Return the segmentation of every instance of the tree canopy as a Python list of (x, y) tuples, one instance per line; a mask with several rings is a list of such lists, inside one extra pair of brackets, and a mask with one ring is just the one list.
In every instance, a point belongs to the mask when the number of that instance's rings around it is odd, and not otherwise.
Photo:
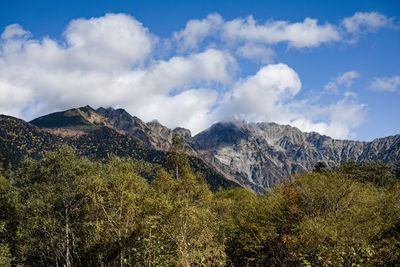
[(193, 173), (186, 155), (182, 153), (181, 144), (178, 139), (172, 148), (166, 169), (159, 166), (138, 161), (113, 157), (104, 162), (90, 160), (77, 156), (74, 150), (65, 146), (54, 152), (47, 153), (39, 160), (26, 159), (17, 170), (8, 172), (0, 176), (0, 266), (231, 266), (399, 266), (400, 258), (400, 185), (397, 170), (387, 165), (378, 163), (361, 164), (349, 163), (337, 169), (317, 168), (314, 172), (298, 175), (293, 180), (274, 187), (264, 195), (257, 195), (243, 188), (233, 188), (212, 192), (200, 173)]

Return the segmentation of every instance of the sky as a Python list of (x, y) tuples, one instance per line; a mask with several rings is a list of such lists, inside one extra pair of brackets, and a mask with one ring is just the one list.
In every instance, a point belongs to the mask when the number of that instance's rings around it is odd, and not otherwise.
[(400, 1), (388, 1), (234, 1), (207, 0), (197, 1), (136, 1), (130, 0), (58, 1), (0, 0), (0, 113), (19, 117), (28, 120), (52, 112), (82, 106), (123, 108), (145, 121), (157, 120), (168, 127), (186, 127), (196, 134), (216, 122), (236, 119), (257, 122), (265, 121), (291, 125), (308, 132), (313, 131), (340, 139), (370, 140), (400, 133)]

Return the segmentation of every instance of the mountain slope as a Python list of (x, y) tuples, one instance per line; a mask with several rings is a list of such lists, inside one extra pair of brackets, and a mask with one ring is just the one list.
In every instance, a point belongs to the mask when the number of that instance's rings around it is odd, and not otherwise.
[(147, 124), (123, 110), (105, 109), (101, 108), (96, 111), (107, 117), (118, 130), (124, 130), (126, 134), (140, 138), (155, 149), (166, 150), (170, 147), (172, 138), (176, 134), (180, 135), (188, 153), (201, 159), (230, 179), (257, 192), (261, 192), (265, 189), (289, 177), (292, 173), (301, 172), (313, 169), (317, 162), (324, 162), (332, 168), (343, 162), (352, 161), (380, 161), (390, 163), (399, 161), (399, 136), (377, 139), (372, 142), (363, 142), (347, 140), (337, 140), (314, 132), (310, 133), (305, 133), (294, 127), (272, 123), (248, 123), (241, 121), (218, 123), (214, 124), (208, 129), (192, 137), (189, 130), (179, 128), (172, 130), (155, 121)]
[[(168, 152), (154, 149), (145, 144), (138, 138), (124, 134), (112, 128), (108, 121), (102, 125), (79, 120), (74, 120), (65, 124), (66, 119), (61, 123), (45, 124), (54, 128), (40, 128), (34, 125), (13, 117), (0, 115), (0, 162), (7, 167), (17, 167), (24, 157), (40, 158), (45, 151), (52, 151), (64, 144), (74, 147), (79, 155), (102, 160), (106, 159), (111, 155), (130, 158), (143, 161), (154, 164), (165, 165)], [(195, 171), (202, 173), (208, 183), (213, 190), (217, 190), (222, 187), (227, 187), (238, 186), (235, 182), (229, 180), (212, 168), (211, 168), (200, 159), (195, 157), (189, 157), (190, 164)], [(69, 131), (78, 127), (82, 127), (82, 123), (87, 127), (82, 129), (82, 134), (76, 135), (66, 135), (64, 131)], [(46, 115), (48, 119), (53, 116), (63, 119), (59, 112), (56, 115), (52, 114)], [(58, 132), (52, 132), (55, 127)], [(65, 128), (61, 127), (64, 123)]]
[(44, 131), (35, 126), (25, 122), (25, 121), (10, 116), (0, 115), (0, 160), (6, 167), (15, 166), (26, 156), (34, 157), (36, 158), (41, 156), (44, 151), (50, 151), (58, 148), (63, 143), (62, 138), (59, 137)]
[(47, 131), (60, 136), (80, 136), (100, 127), (105, 126), (111, 128), (112, 127), (108, 120), (89, 106), (84, 106), (86, 107), (75, 108), (64, 111), (52, 113), (35, 119), (29, 122), (32, 124), (41, 128), (45, 129)]
[(156, 149), (165, 151), (169, 150), (172, 144), (172, 139), (175, 135), (179, 135), (187, 149), (187, 152), (192, 155), (197, 155), (195, 154), (191, 145), (192, 138), (189, 130), (179, 127), (172, 130), (156, 121), (145, 123), (137, 117), (131, 115), (123, 109), (103, 108), (102, 107), (96, 110), (107, 119), (115, 129), (127, 135), (136, 137), (143, 141), (146, 144)]
[(389, 163), (400, 161), (400, 135), (377, 139), (371, 142), (364, 142), (344, 140), (338, 140), (316, 133), (304, 133), (294, 127), (272, 123), (261, 123), (229, 122), (216, 124), (193, 138), (194, 146), (202, 158), (224, 173), (229, 177), (235, 176), (239, 183), (255, 185), (263, 188), (267, 188), (276, 183), (285, 177), (289, 177), (291, 173), (311, 170), (317, 162), (324, 162), (331, 167), (337, 166), (341, 163), (349, 161), (363, 162), (368, 161), (379, 161)]
[[(176, 135), (180, 136), (187, 152), (190, 156), (192, 165), (208, 173), (207, 178), (211, 184), (229, 185), (233, 181), (256, 192), (263, 192), (273, 185), (289, 178), (293, 173), (302, 172), (313, 169), (316, 163), (324, 162), (331, 167), (337, 166), (344, 162), (351, 161), (361, 162), (370, 161), (379, 161), (387, 163), (394, 163), (400, 160), (400, 135), (376, 139), (371, 142), (363, 142), (347, 140), (337, 140), (314, 132), (305, 133), (294, 127), (272, 123), (249, 123), (241, 121), (225, 122), (216, 123), (206, 130), (192, 137), (189, 130), (182, 128), (170, 129), (155, 121), (146, 123), (122, 109), (102, 108), (95, 110), (88, 106), (55, 113), (35, 119), (31, 123), (40, 127), (42, 130), (29, 124), (22, 126), (28, 130), (17, 135), (28, 136), (30, 131), (43, 137), (50, 144), (31, 146), (31, 150), (45, 150), (51, 146), (67, 143), (77, 148), (81, 154), (97, 158), (105, 158), (110, 154), (121, 156), (127, 156), (148, 162), (164, 164), (165, 158), (172, 143), (172, 138)], [(14, 145), (4, 141), (4, 137), (7, 133), (1, 132), (3, 140), (0, 144), (6, 150), (12, 150)], [(27, 141), (14, 143), (20, 145)], [(24, 149), (21, 154), (26, 153)]]

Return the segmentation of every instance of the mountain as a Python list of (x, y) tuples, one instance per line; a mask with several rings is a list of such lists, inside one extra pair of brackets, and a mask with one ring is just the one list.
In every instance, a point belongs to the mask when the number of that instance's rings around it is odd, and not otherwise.
[(62, 143), (62, 138), (42, 130), (37, 127), (22, 120), (10, 116), (0, 115), (0, 161), (5, 167), (18, 165), (17, 164), (22, 160), (24, 156), (40, 157), (43, 151), (49, 151), (57, 149)]
[(400, 161), (400, 135), (377, 139), (371, 142), (364, 142), (344, 140), (336, 140), (324, 135), (313, 132), (309, 133), (302, 132), (297, 128), (286, 125), (279, 125), (275, 123), (249, 123), (237, 121), (236, 122), (218, 123), (193, 138), (193, 144), (201, 158), (229, 177), (235, 177), (238, 182), (247, 186), (267, 188), (294, 173), (312, 170), (317, 162), (322, 162), (331, 167), (337, 166), (344, 162), (353, 161), (359, 162), (378, 161), (389, 163)]
[[(272, 123), (249, 123), (242, 121), (221, 122), (213, 125), (208, 129), (194, 136), (187, 129), (181, 128), (170, 129), (156, 121), (145, 122), (122, 109), (104, 108), (94, 109), (88, 106), (46, 115), (27, 123), (15, 118), (4, 116), (0, 117), (0, 125), (6, 129), (12, 128), (11, 132), (16, 132), (16, 139), (24, 139), (17, 142), (9, 136), (15, 136), (3, 128), (0, 132), (0, 147), (3, 154), (20, 153), (20, 156), (14, 155), (15, 160), (24, 154), (38, 156), (41, 151), (49, 150), (64, 143), (74, 146), (80, 154), (95, 158), (104, 159), (110, 154), (142, 160), (153, 163), (163, 164), (171, 146), (173, 137), (179, 134), (193, 166), (207, 174), (206, 179), (214, 188), (239, 184), (260, 194), (273, 185), (289, 178), (294, 173), (312, 170), (317, 162), (323, 162), (332, 168), (348, 161), (364, 162), (371, 161), (379, 161), (387, 163), (394, 163), (400, 160), (400, 135), (376, 139), (371, 142), (365, 142), (346, 140), (337, 140), (314, 132), (306, 133), (294, 127)], [(43, 142), (35, 144), (29, 136), (35, 136)], [(12, 124), (21, 124), (13, 128)]]
[[(167, 151), (172, 146), (172, 139), (176, 133), (181, 137), (187, 147), (190, 148), (191, 134), (190, 130), (178, 127), (178, 128), (172, 130), (164, 126), (157, 121), (153, 121), (146, 123), (122, 109), (102, 108), (97, 109), (97, 112), (107, 118), (115, 129), (127, 135), (134, 136), (138, 138), (148, 145), (156, 149)], [(187, 150), (193, 152), (191, 148)]]
[[(40, 158), (45, 151), (52, 151), (65, 144), (74, 147), (79, 155), (102, 160), (106, 159), (111, 155), (115, 155), (121, 157), (128, 157), (146, 162), (165, 166), (168, 153), (169, 152), (155, 149), (142, 142), (139, 138), (125, 134), (113, 127), (107, 119), (90, 107), (84, 107), (61, 112), (53, 113), (34, 120), (29, 123), (19, 119), (10, 116), (0, 115), (0, 161), (5, 167), (16, 168), (24, 157)], [(226, 187), (239, 186), (236, 182), (227, 179), (213, 168), (197, 157), (190, 156), (189, 161), (193, 169), (198, 172), (202, 173), (208, 183), (213, 190), (217, 190), (222, 187)]]
[[(168, 150), (171, 144), (172, 137), (176, 134), (180, 135), (187, 149), (188, 153), (201, 159), (224, 175), (225, 177), (257, 192), (261, 192), (297, 172), (302, 172), (313, 169), (316, 163), (323, 162), (332, 168), (344, 162), (351, 161), (361, 162), (370, 161), (380, 161), (388, 163), (393, 163), (400, 160), (400, 135), (377, 139), (371, 142), (365, 142), (346, 140), (337, 140), (314, 132), (310, 133), (305, 133), (294, 127), (272, 123), (249, 123), (242, 121), (224, 122), (216, 123), (206, 130), (192, 137), (188, 129), (178, 128), (172, 130), (156, 122), (145, 123), (135, 117), (130, 116), (126, 111), (100, 108), (98, 112), (106, 116), (115, 128), (119, 130), (129, 129), (126, 133), (135, 136), (145, 136), (149, 145), (156, 149), (163, 150)], [(133, 119), (141, 123), (129, 123)]]
[(41, 128), (45, 129), (49, 132), (62, 136), (80, 136), (92, 130), (97, 129), (103, 126), (107, 127), (112, 128), (112, 127), (108, 120), (103, 116), (102, 116), (89, 106), (84, 106), (86, 107), (76, 108), (60, 112), (56, 112), (51, 114), (34, 119), (30, 123)]

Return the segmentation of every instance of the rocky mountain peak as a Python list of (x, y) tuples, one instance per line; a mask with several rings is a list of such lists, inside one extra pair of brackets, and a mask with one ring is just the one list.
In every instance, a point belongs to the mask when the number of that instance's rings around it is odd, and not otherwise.
[(188, 154), (200, 159), (225, 177), (257, 192), (261, 192), (275, 184), (289, 177), (292, 173), (312, 170), (317, 162), (325, 162), (328, 166), (333, 167), (347, 161), (363, 162), (368, 161), (380, 161), (388, 163), (400, 161), (400, 135), (377, 139), (371, 142), (363, 142), (347, 140), (338, 140), (313, 132), (309, 133), (301, 131), (295, 127), (269, 122), (250, 123), (239, 120), (219, 122), (193, 137), (189, 130), (179, 127), (172, 130), (157, 121), (153, 121), (146, 123), (122, 109), (102, 108), (95, 110), (88, 106), (54, 113), (35, 119), (31, 123), (54, 133), (61, 131), (64, 135), (72, 130), (71, 135), (101, 127), (114, 130), (123, 135), (138, 139), (146, 146), (152, 149), (166, 151), (170, 149), (174, 135), (180, 135)]
[(125, 110), (120, 108), (116, 109), (112, 108), (113, 107), (105, 108), (101, 107), (96, 110), (96, 111), (101, 114), (108, 119), (113, 126), (119, 130), (127, 131), (128, 132), (134, 128), (139, 128), (143, 130), (144, 130), (148, 127), (147, 126), (143, 121), (138, 118), (134, 116), (132, 116)]
[(173, 131), (173, 133), (180, 136), (183, 140), (187, 142), (191, 142), (192, 140), (192, 136), (191, 131), (185, 128), (180, 127), (176, 127)]
[(249, 133), (247, 125), (241, 122), (234, 121), (232, 122), (221, 122), (214, 124), (206, 130), (194, 136), (193, 140), (198, 148), (203, 149), (216, 149), (225, 146), (238, 144), (241, 140), (245, 140), (249, 137)]
[(103, 126), (111, 128), (112, 126), (106, 118), (97, 112), (89, 106), (85, 106), (83, 107), (70, 109), (65, 111), (56, 112), (34, 119), (30, 123), (34, 125), (45, 129), (49, 132), (62, 136), (80, 136), (92, 130)]
[(96, 111), (103, 115), (111, 124), (116, 130), (127, 135), (138, 138), (146, 144), (156, 149), (163, 150), (169, 150), (172, 144), (172, 139), (175, 134), (181, 136), (185, 144), (191, 142), (191, 131), (180, 127), (172, 130), (155, 120), (146, 123), (135, 116), (130, 115), (126, 110), (122, 109), (106, 108), (100, 107)]

